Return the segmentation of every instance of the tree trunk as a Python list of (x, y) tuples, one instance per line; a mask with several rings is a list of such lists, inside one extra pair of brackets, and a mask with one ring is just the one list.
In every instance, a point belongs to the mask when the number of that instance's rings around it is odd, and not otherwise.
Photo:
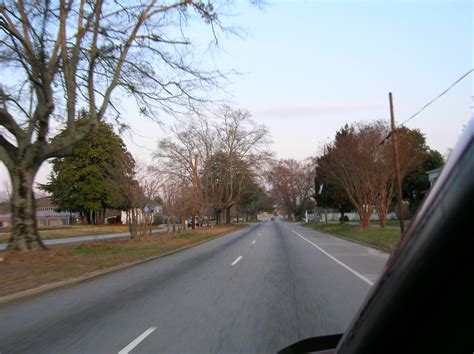
[(363, 214), (361, 217), (362, 228), (365, 229), (369, 227), (369, 220), (368, 216), (364, 213)]
[(385, 228), (387, 219), (388, 207), (390, 203), (390, 198), (379, 197), (377, 200), (376, 206), (375, 210), (379, 218), (381, 228)]
[(11, 210), (12, 214), (12, 233), (9, 242), (8, 249), (25, 251), (40, 248), (47, 249), (41, 240), (37, 229), (36, 210), (35, 200), (33, 188), (34, 177), (36, 173), (35, 169), (31, 167), (18, 166), (13, 170), (9, 171), (11, 177), (12, 183)]
[(103, 208), (101, 212), (101, 225), (105, 225), (105, 224), (106, 208)]
[(225, 210), (226, 222), (227, 225), (231, 224), (231, 207), (227, 207)]
[(150, 238), (152, 236), (154, 220), (154, 216), (152, 214), (149, 218), (148, 230)]
[(382, 207), (378, 210), (377, 211), (378, 217), (379, 215), (380, 226), (383, 228), (385, 228), (387, 221), (387, 208), (380, 206)]
[(371, 207), (367, 207), (363, 206), (362, 207), (357, 209), (361, 222), (363, 230), (369, 227), (369, 220), (373, 210)]
[(127, 216), (129, 223), (130, 237), (131, 239), (135, 238), (138, 234), (138, 225), (137, 212), (135, 208), (129, 209)]
[(220, 210), (215, 210), (216, 225), (220, 225), (222, 220), (221, 221), (222, 215), (222, 211)]

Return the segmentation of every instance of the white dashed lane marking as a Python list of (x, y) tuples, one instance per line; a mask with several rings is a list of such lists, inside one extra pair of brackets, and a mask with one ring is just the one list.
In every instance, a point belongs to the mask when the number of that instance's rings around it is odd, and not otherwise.
[(118, 354), (127, 354), (140, 344), (141, 342), (153, 332), (155, 331), (157, 327), (151, 327), (148, 329), (120, 351), (119, 350)]
[(234, 260), (234, 262), (230, 265), (233, 266), (235, 265), (244, 257), (240, 256), (238, 258)]

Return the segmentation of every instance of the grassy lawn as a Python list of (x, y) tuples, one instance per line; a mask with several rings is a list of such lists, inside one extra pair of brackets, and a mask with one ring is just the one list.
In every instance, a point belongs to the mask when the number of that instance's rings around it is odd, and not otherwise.
[(17, 252), (12, 251), (0, 253), (3, 259), (0, 263), (0, 297), (20, 291), (37, 287), (44, 284), (68, 279), (81, 276), (91, 272), (163, 254), (204, 240), (218, 237), (241, 228), (246, 225), (231, 225), (229, 226), (219, 226), (185, 231), (179, 234), (161, 234), (141, 237), (134, 239), (117, 239), (56, 246), (47, 251)]
[[(116, 233), (128, 232), (129, 230), (127, 225), (99, 225), (101, 226), (93, 225), (74, 225), (60, 228), (48, 229), (40, 229), (39, 232), (43, 240), (52, 239), (56, 239), (74, 237), (82, 236), (99, 235), (109, 234)], [(4, 243), (8, 242), (10, 235), (10, 231), (6, 232), (0, 232), (0, 243)]]
[[(387, 226), (399, 227), (400, 225), (399, 220), (387, 220)], [(370, 224), (375, 225), (380, 225), (380, 222), (375, 220), (372, 220), (371, 222), (370, 220)], [(404, 224), (406, 228), (409, 224), (411, 220), (404, 220)]]
[(379, 227), (371, 227), (367, 229), (362, 229), (358, 226), (346, 224), (334, 223), (314, 222), (306, 225), (312, 228), (320, 231), (338, 236), (340, 236), (374, 246), (387, 252), (392, 252), (400, 240), (400, 231), (395, 228), (387, 228), (383, 229)]

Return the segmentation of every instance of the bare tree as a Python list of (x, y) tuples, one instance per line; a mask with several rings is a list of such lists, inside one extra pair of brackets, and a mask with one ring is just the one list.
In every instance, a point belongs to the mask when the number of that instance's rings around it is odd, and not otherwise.
[(335, 142), (326, 147), (326, 153), (323, 157), (318, 159), (318, 162), (327, 175), (323, 177), (342, 187), (346, 192), (352, 203), (358, 212), (363, 228), (369, 227), (369, 220), (374, 210), (375, 199), (379, 191), (379, 184), (378, 167), (374, 162), (376, 160), (375, 156), (379, 154), (377, 147), (381, 140), (379, 131), (368, 125), (361, 124), (356, 127), (346, 126), (339, 131), (336, 136)]
[(246, 187), (252, 185), (251, 180), (255, 179), (257, 173), (266, 163), (270, 155), (266, 149), (268, 142), (268, 130), (263, 126), (257, 125), (251, 120), (248, 112), (224, 107), (215, 119), (200, 117), (188, 121), (188, 123), (176, 126), (171, 129), (172, 136), (159, 142), (158, 150), (155, 154), (157, 170), (168, 178), (176, 182), (178, 181), (190, 191), (190, 197), (191, 216), (195, 216), (198, 210), (210, 207), (214, 209), (217, 216), (217, 223), (221, 222), (222, 213), (226, 213), (226, 222), (230, 223), (230, 210), (238, 201)]
[[(385, 141), (383, 145), (379, 147), (379, 153), (375, 156), (376, 160), (373, 162), (377, 164), (378, 188), (378, 193), (375, 203), (375, 210), (379, 218), (381, 227), (385, 227), (388, 212), (395, 194), (396, 184), (396, 179), (393, 143), (393, 138), (388, 141)], [(418, 168), (423, 161), (424, 151), (427, 147), (424, 144), (424, 139), (419, 131), (402, 128), (398, 130), (398, 144), (400, 173), (402, 180), (406, 174)], [(381, 141), (389, 134), (389, 127), (383, 123), (379, 123), (374, 124), (374, 128), (379, 129)]]
[(130, 181), (123, 181), (126, 182), (123, 187), (124, 196), (126, 201), (127, 224), (129, 228), (131, 238), (134, 238), (142, 233), (140, 231), (140, 226), (143, 222), (144, 209), (145, 205), (145, 197), (142, 189), (138, 182), (134, 179)]
[[(117, 2), (74, 0), (44, 1), (15, 1), (5, 0), (0, 3), (0, 61), (2, 65), (2, 83), (0, 87), (0, 158), (9, 172), (12, 184), (12, 215), (13, 229), (9, 248), (24, 250), (44, 246), (37, 231), (33, 185), (35, 174), (46, 159), (70, 154), (73, 146), (94, 130), (110, 108), (119, 113), (118, 98), (128, 95), (134, 98), (142, 114), (155, 117), (159, 109), (173, 114), (193, 110), (207, 101), (205, 91), (214, 86), (222, 75), (218, 71), (200, 70), (193, 65), (191, 42), (186, 34), (189, 24), (188, 19), (195, 15), (210, 26), (213, 40), (220, 25), (214, 4), (191, 0), (159, 2), (155, 0), (141, 1), (128, 6)], [(77, 111), (79, 106), (85, 106), (90, 116), (89, 123), (82, 126), (76, 125)], [(61, 138), (51, 140), (54, 125), (53, 117), (66, 127)]]
[(149, 233), (147, 234), (151, 236), (155, 219), (155, 215), (156, 211), (154, 207), (160, 199), (159, 194), (160, 181), (152, 174), (150, 169), (147, 167), (142, 170), (144, 172), (139, 173), (138, 182), (143, 192), (145, 200), (145, 206), (142, 211), (143, 219), (143, 234)]
[[(395, 181), (395, 173), (392, 142), (381, 143), (388, 134), (389, 130), (386, 124), (382, 122), (376, 122), (369, 124), (360, 123), (353, 126), (346, 126), (337, 133), (334, 143), (328, 145), (326, 153), (317, 160), (323, 174), (323, 179), (329, 180), (344, 189), (359, 215), (363, 228), (368, 228), (370, 217), (375, 210), (379, 216), (382, 226), (386, 226), (386, 217), (393, 200)], [(416, 168), (421, 161), (420, 151), (416, 148), (416, 142), (413, 135), (407, 133), (401, 134), (400, 145), (400, 163), (402, 175)]]
[(268, 181), (271, 187), (270, 193), (274, 201), (287, 211), (291, 220), (296, 221), (298, 217), (307, 209), (313, 206), (314, 184), (315, 170), (314, 165), (311, 159), (301, 162), (291, 159), (275, 161), (269, 170), (267, 176)]
[(190, 210), (190, 197), (191, 197), (189, 188), (181, 183), (181, 181), (172, 179), (164, 179), (160, 186), (161, 196), (163, 201), (164, 211), (167, 223), (167, 232), (171, 232), (176, 233), (184, 228), (186, 218), (189, 214)]
[(196, 216), (200, 209), (204, 206), (201, 186), (205, 163), (211, 155), (213, 148), (214, 132), (211, 128), (207, 119), (203, 117), (201, 118), (191, 118), (184, 122), (176, 125), (171, 128), (171, 137), (164, 139), (159, 142), (158, 150), (154, 155), (156, 163), (155, 170), (167, 179), (178, 183), (185, 188), (189, 189), (190, 195), (190, 204), (193, 229), (197, 223), (195, 222)]
[(209, 200), (219, 212), (224, 211), (226, 224), (231, 222), (231, 209), (241, 198), (245, 189), (253, 185), (253, 181), (260, 172), (264, 170), (271, 156), (267, 149), (269, 138), (268, 130), (265, 126), (257, 124), (252, 120), (249, 111), (223, 107), (215, 126), (216, 134), (216, 151), (206, 167), (211, 171), (206, 173), (209, 179), (211, 189), (214, 192)]

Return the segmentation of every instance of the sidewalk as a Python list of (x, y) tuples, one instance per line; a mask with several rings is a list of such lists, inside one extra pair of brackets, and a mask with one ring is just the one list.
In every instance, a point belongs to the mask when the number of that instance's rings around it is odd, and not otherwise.
[[(103, 240), (117, 238), (130, 237), (130, 232), (123, 232), (121, 233), (117, 233), (101, 235), (80, 236), (74, 237), (57, 239), (53, 239), (43, 240), (44, 244), (48, 246), (51, 245), (55, 245), (80, 242), (91, 241)], [(166, 232), (166, 228), (162, 228), (158, 229), (152, 230), (152, 234), (161, 233)], [(8, 244), (3, 242), (0, 246), (0, 251), (6, 250)]]

